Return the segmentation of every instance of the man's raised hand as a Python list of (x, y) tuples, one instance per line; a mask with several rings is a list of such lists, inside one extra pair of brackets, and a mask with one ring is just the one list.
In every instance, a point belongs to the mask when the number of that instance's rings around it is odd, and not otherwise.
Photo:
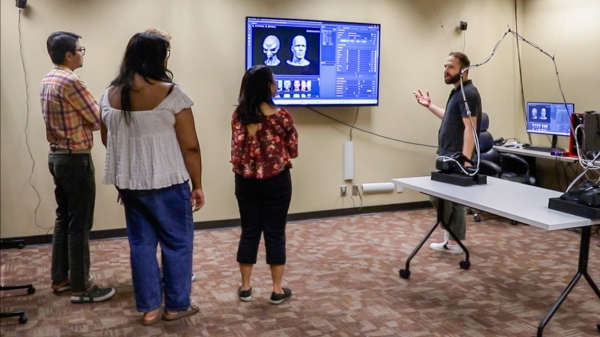
[(427, 108), (428, 108), (431, 103), (431, 99), (430, 96), (429, 91), (426, 92), (426, 96), (425, 94), (424, 96), (420, 90), (415, 91), (417, 92), (413, 92), (418, 103), (423, 106)]

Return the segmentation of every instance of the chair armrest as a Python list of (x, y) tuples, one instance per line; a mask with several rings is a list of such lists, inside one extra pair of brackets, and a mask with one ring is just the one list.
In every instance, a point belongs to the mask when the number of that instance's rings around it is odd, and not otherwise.
[(523, 158), (517, 155), (509, 153), (500, 153), (501, 166), (504, 172), (513, 172), (519, 174), (528, 174), (530, 170), (529, 163)]
[(479, 173), (483, 174), (487, 176), (499, 177), (501, 176), (503, 171), (501, 167), (495, 163), (487, 160), (480, 160), (479, 163)]

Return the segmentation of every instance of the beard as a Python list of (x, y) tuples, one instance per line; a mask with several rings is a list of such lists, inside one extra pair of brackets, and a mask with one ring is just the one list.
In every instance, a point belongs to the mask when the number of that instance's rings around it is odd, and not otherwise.
[(460, 71), (459, 73), (449, 78), (444, 78), (445, 83), (448, 84), (454, 84), (460, 81), (461, 76)]

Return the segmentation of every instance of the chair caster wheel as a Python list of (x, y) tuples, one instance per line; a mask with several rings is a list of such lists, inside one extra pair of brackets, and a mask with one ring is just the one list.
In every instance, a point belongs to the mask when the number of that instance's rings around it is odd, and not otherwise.
[(474, 219), (475, 222), (480, 222), (481, 220), (482, 219), (478, 216), (475, 216)]
[(24, 316), (19, 316), (18, 321), (20, 324), (24, 324), (27, 323), (28, 319), (23, 315)]
[(27, 289), (27, 293), (30, 294), (34, 294), (36, 290), (33, 286), (31, 286)]
[(23, 249), (25, 246), (25, 244), (23, 243), (19, 243), (17, 246), (18, 249)]
[(411, 273), (410, 270), (405, 269), (401, 269), (399, 272), (399, 276), (403, 279), (407, 279), (409, 278)]
[(519, 223), (517, 221), (513, 220), (511, 220), (510, 223), (511, 225), (515, 226)]
[(463, 260), (459, 263), (460, 267), (461, 268), (467, 270), (469, 269), (471, 265), (470, 261), (466, 260)]

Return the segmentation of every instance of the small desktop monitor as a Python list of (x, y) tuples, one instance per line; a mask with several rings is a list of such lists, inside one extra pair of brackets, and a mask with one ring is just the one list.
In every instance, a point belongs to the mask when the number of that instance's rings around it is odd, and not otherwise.
[(556, 149), (556, 136), (564, 136), (569, 137), (571, 133), (571, 129), (570, 118), (572, 113), (574, 113), (574, 103), (560, 103), (538, 102), (527, 102), (527, 123), (526, 132), (534, 134), (541, 134), (553, 136), (552, 147)]
[(380, 29), (380, 24), (356, 23), (293, 19), (246, 17), (246, 45), (245, 68), (248, 69), (255, 65), (267, 65), (273, 70), (277, 84), (277, 93), (273, 101), (279, 105), (312, 105), (316, 106), (337, 105), (365, 106), (379, 104)]

